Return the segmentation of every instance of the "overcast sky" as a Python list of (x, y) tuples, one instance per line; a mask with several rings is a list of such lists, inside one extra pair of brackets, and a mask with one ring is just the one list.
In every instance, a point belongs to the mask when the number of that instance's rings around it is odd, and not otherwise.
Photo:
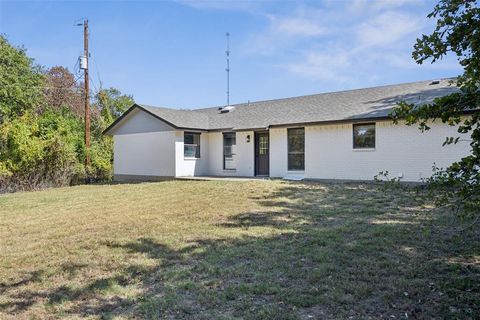
[(231, 103), (271, 99), (355, 88), (456, 76), (461, 71), (453, 56), (437, 64), (416, 65), (410, 56), (416, 37), (433, 30), (434, 21), (426, 18), (436, 2), (427, 0), (285, 1), (38, 1), (0, 1), (0, 33), (4, 33), (12, 44), (24, 46), (37, 63), (47, 67), (61, 65), (73, 70), (83, 47), (82, 28), (73, 26), (77, 19), (88, 18), (91, 31), (90, 46), (92, 57), (90, 66), (93, 89), (113, 86), (130, 95), (139, 103), (180, 108), (194, 108), (226, 104), (225, 48), (226, 44), (225, 33), (231, 32)]

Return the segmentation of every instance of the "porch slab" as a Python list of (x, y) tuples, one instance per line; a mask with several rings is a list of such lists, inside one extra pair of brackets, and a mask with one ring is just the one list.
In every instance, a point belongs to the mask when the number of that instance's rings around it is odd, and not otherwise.
[(182, 180), (190, 180), (211, 181), (244, 181), (263, 180), (267, 180), (271, 178), (267, 177), (236, 177), (216, 176), (178, 176), (180, 177), (175, 177), (175, 179)]

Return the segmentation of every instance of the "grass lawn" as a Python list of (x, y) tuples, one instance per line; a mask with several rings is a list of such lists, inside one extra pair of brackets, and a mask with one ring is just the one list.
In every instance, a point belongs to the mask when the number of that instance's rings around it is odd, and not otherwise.
[(449, 215), (436, 211), (421, 201), (421, 195), (411, 190), (387, 191), (373, 184), (292, 183), (280, 181), (171, 181), (156, 183), (82, 186), (0, 196), (0, 318), (120, 318), (258, 319), (459, 318), (480, 318), (480, 241), (478, 227), (459, 233), (451, 230), (462, 226)]

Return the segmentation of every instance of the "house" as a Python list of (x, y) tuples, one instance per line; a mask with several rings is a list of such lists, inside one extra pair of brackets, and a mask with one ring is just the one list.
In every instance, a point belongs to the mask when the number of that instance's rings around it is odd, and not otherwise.
[(469, 143), (441, 146), (447, 136), (457, 136), (456, 128), (437, 121), (431, 124), (432, 130), (423, 133), (415, 126), (408, 126), (403, 123), (394, 126), (388, 115), (399, 101), (423, 104), (458, 90), (449, 79), (434, 81), (426, 81), (280, 99), (239, 104), (220, 108), (181, 110), (135, 104), (105, 130), (105, 134), (112, 135), (114, 142), (114, 177), (116, 181), (139, 180), (155, 180), (170, 177), (199, 176), (207, 175), (212, 176), (276, 177), (300, 179), (328, 179), (371, 180), (381, 171), (388, 171), (391, 176), (400, 178), (404, 181), (418, 181), (431, 175), (433, 165), (445, 167), (469, 153)]

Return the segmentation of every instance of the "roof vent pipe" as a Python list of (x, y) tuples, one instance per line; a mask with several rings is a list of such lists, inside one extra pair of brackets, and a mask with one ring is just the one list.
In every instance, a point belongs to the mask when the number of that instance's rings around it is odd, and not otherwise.
[(220, 109), (220, 113), (227, 113), (231, 111), (236, 107), (233, 106), (228, 106), (224, 107)]

